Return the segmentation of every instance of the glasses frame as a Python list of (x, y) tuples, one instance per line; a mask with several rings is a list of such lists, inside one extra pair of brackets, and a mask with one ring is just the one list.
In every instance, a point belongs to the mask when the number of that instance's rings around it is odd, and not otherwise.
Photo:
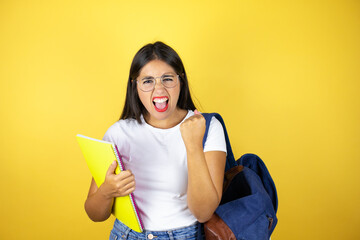
[(164, 75), (165, 76), (170, 74), (174, 74), (172, 73), (164, 73), (162, 76), (158, 77), (150, 77), (153, 78), (155, 80), (155, 84), (153, 86), (151, 90), (144, 90), (142, 89), (140, 83), (139, 85), (139, 81), (141, 81), (145, 79), (146, 78), (148, 77), (144, 77), (144, 78), (140, 80), (136, 79), (137, 85), (138, 85), (140, 90), (144, 92), (148, 92), (152, 91), (155, 87), (157, 82), (156, 79), (160, 78), (160, 82), (164, 88), (173, 88), (177, 86), (180, 80), (179, 75), (177, 74), (175, 74), (175, 76), (177, 80), (176, 84), (172, 87), (166, 87), (163, 82)]

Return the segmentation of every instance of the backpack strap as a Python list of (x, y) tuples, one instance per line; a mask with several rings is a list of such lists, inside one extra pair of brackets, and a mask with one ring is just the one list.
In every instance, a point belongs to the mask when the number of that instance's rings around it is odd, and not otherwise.
[(227, 152), (226, 161), (225, 172), (233, 167), (237, 166), (237, 164), (234, 157), (230, 143), (227, 131), (225, 125), (224, 121), (220, 114), (216, 113), (202, 113), (206, 121), (206, 128), (205, 133), (203, 139), (203, 146), (204, 148), (207, 137), (212, 117), (215, 117), (222, 125), (224, 132), (225, 139), (226, 143)]

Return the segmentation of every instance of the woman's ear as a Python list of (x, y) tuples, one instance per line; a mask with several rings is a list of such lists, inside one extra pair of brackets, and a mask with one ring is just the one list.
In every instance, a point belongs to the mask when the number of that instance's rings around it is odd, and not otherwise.
[[(180, 74), (181, 79), (185, 79), (185, 74), (183, 73)], [(183, 84), (183, 81), (180, 81), (180, 86), (184, 85)]]

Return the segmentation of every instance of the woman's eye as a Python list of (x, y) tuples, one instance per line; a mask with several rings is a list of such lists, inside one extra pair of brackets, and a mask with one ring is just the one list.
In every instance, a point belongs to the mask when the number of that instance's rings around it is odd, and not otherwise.
[(147, 79), (149, 80), (143, 80), (142, 84), (143, 82), (143, 85), (149, 85), (153, 83), (155, 81), (151, 79)]
[(167, 82), (172, 81), (174, 80), (173, 77), (167, 77), (162, 80), (164, 81), (169, 81)]

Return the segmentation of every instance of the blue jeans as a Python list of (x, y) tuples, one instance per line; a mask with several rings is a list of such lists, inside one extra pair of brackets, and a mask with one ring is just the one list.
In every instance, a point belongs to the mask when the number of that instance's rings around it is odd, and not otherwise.
[(198, 232), (198, 224), (196, 223), (193, 225), (187, 227), (165, 231), (149, 231), (145, 230), (141, 233), (132, 230), (122, 223), (116, 218), (113, 228), (110, 233), (110, 240), (121, 240), (125, 239), (132, 240), (145, 240), (149, 239), (160, 240), (196, 240)]

